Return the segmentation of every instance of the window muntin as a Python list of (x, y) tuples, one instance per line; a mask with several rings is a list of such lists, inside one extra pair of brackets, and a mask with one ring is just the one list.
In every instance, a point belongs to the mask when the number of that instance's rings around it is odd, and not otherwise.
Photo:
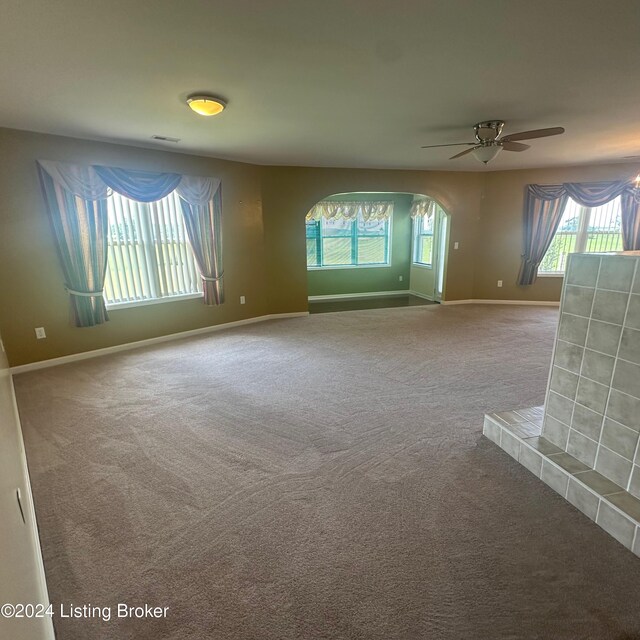
[(107, 199), (109, 225), (108, 234), (108, 255), (104, 294), (108, 306), (132, 304), (181, 296), (196, 295), (202, 292), (201, 281), (193, 253), (188, 241), (178, 196), (173, 192), (158, 202), (142, 203), (131, 200), (115, 192)]
[(355, 221), (343, 218), (311, 220), (306, 222), (307, 268), (375, 266), (389, 265), (389, 245), (391, 226), (390, 219), (365, 221), (360, 213)]
[(433, 248), (435, 221), (435, 211), (431, 208), (431, 215), (420, 215), (413, 218), (413, 263), (424, 266), (432, 267), (433, 263)]
[(619, 197), (599, 207), (584, 207), (572, 200), (568, 200), (555, 236), (539, 268), (539, 274), (564, 274), (568, 255), (575, 252), (599, 252), (622, 251), (620, 199)]

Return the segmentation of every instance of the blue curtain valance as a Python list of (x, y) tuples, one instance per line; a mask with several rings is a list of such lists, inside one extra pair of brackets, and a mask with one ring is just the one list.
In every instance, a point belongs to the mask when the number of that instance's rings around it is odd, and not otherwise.
[(68, 163), (40, 160), (37, 165), (48, 174), (52, 180), (75, 196), (91, 201), (107, 199), (114, 191), (132, 200), (143, 202), (151, 202), (160, 200), (175, 190), (179, 196), (191, 206), (205, 206), (212, 201), (220, 186), (220, 180), (212, 177), (188, 176), (170, 172), (153, 172), (98, 165), (77, 165)]
[(176, 189), (181, 179), (181, 175), (174, 173), (161, 173), (104, 166), (94, 166), (95, 171), (108, 187), (127, 198), (141, 202), (151, 202), (160, 200)]
[(583, 183), (567, 183), (551, 185), (528, 184), (526, 188), (524, 214), (524, 250), (518, 284), (523, 285), (530, 285), (535, 282), (538, 269), (556, 233), (569, 197), (581, 205), (587, 207), (599, 207), (620, 196), (621, 231), (624, 251), (640, 250), (640, 204), (635, 197), (635, 185), (629, 180), (618, 181)]
[(568, 196), (583, 206), (594, 207), (601, 206), (626, 192), (632, 193), (634, 186), (630, 181), (613, 181), (609, 182), (575, 183), (567, 183), (551, 185), (545, 185), (531, 184), (527, 185), (527, 195), (536, 199), (545, 201), (556, 200), (564, 196)]
[(108, 321), (103, 295), (108, 249), (108, 211), (107, 200), (115, 192), (131, 200), (146, 203), (159, 201), (174, 191), (179, 197), (188, 238), (203, 281), (204, 301), (205, 305), (218, 305), (224, 303), (222, 251), (222, 206), (221, 183), (218, 178), (189, 176), (166, 172), (153, 172), (96, 165), (80, 165), (42, 160), (37, 162), (37, 167), (69, 293), (74, 324), (78, 326), (91, 326)]

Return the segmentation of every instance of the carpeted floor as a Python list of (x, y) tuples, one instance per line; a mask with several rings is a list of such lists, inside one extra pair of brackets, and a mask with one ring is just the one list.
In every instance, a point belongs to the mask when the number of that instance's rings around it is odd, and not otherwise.
[(55, 620), (59, 639), (230, 640), (596, 639), (640, 639), (640, 560), (481, 435), (483, 412), (542, 404), (558, 311), (550, 308), (479, 306), (426, 306), (326, 314), (261, 324), (18, 376), (16, 382), (51, 597), (55, 603), (113, 605), (118, 602), (170, 606), (166, 620)]

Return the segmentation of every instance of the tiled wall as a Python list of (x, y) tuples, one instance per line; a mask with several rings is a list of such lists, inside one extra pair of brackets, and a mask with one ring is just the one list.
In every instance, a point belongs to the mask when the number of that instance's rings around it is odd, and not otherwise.
[(560, 321), (545, 409), (543, 436), (634, 495), (640, 498), (640, 453), (639, 449), (640, 415), (640, 266), (640, 253), (614, 255), (576, 254), (569, 257), (560, 312)]

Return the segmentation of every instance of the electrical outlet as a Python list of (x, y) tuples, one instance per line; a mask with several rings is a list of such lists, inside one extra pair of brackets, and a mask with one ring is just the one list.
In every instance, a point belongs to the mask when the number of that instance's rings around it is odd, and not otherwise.
[(497, 283), (497, 287), (499, 287), (499, 288), (503, 286), (503, 282), (502, 280), (498, 280)]
[(35, 332), (37, 340), (38, 339), (42, 339), (46, 338), (46, 333), (44, 327), (37, 327), (39, 328), (35, 328)]
[(399, 277), (399, 281), (401, 282), (403, 281), (403, 277), (401, 274)]
[(454, 250), (457, 250), (459, 247), (459, 242), (455, 241), (457, 242), (454, 242), (454, 247), (453, 245)]
[(245, 304), (246, 300), (245, 301), (245, 296), (240, 296), (240, 304)]

